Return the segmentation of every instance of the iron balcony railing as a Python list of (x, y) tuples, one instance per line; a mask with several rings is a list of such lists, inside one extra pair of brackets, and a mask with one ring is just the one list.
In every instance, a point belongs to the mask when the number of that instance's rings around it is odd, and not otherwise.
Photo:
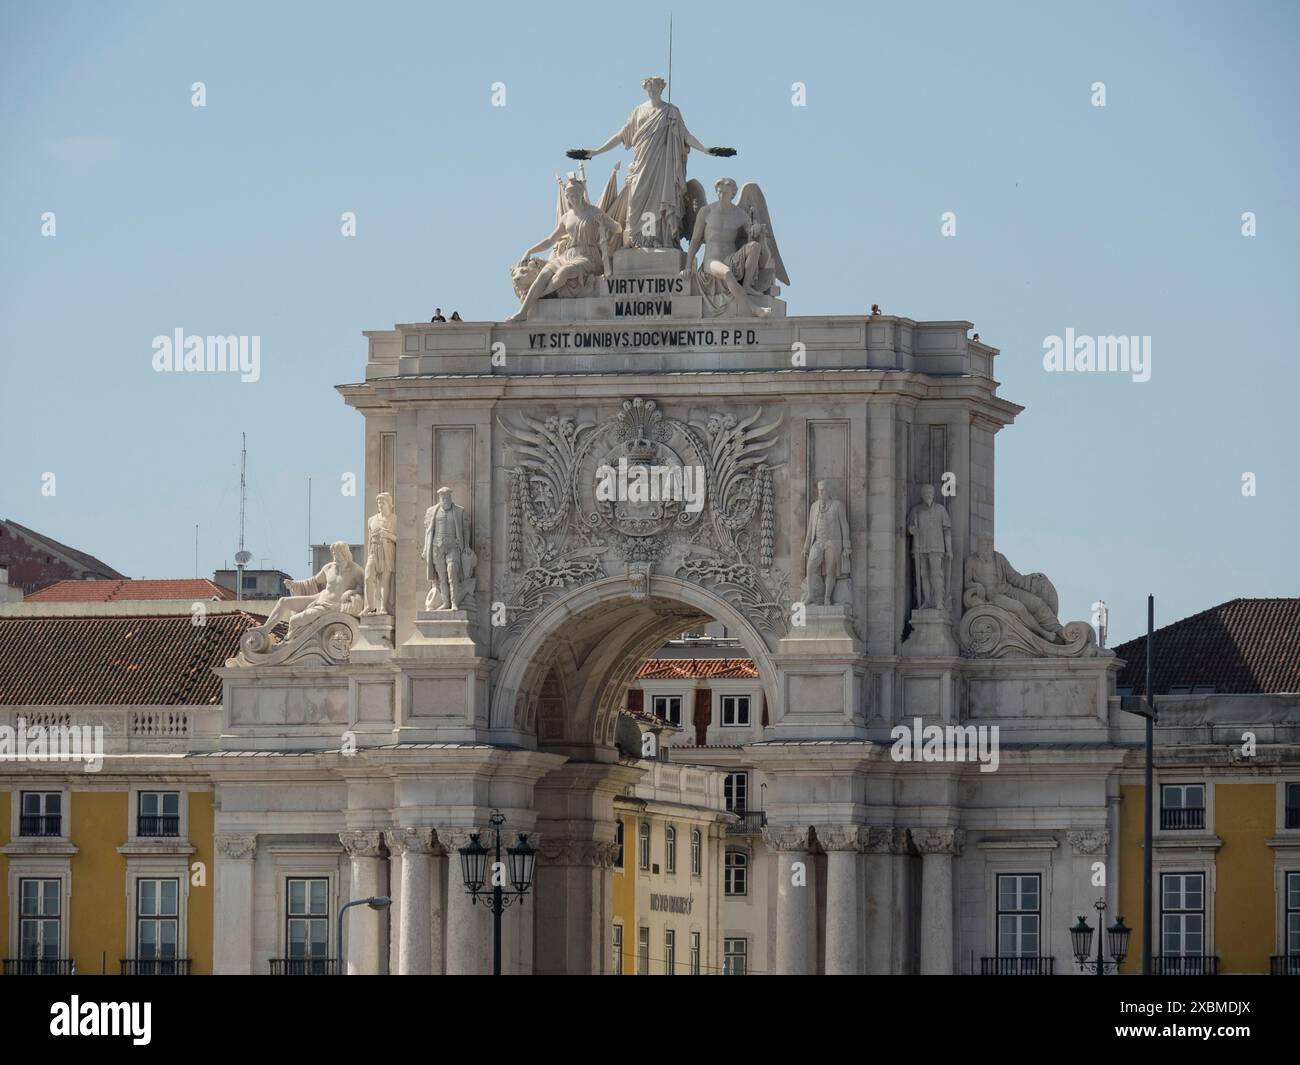
[(270, 960), (270, 975), (338, 975), (338, 961), (333, 958), (275, 958)]
[(137, 835), (141, 837), (179, 837), (180, 815), (171, 815), (139, 815), (137, 821)]
[(726, 834), (731, 835), (757, 835), (766, 824), (766, 816), (764, 811), (732, 810), (741, 820), (726, 826)]
[(61, 835), (61, 814), (47, 814), (43, 815), (24, 814), (20, 816), (19, 836), (32, 837), (56, 837)]
[(1218, 975), (1218, 956), (1197, 956), (1157, 955), (1152, 958), (1152, 975)]
[(120, 975), (129, 976), (189, 976), (191, 969), (191, 958), (159, 958), (157, 959), (120, 959)]
[(1161, 828), (1167, 830), (1199, 830), (1205, 828), (1205, 809), (1201, 807), (1186, 807), (1182, 808), (1161, 808)]
[(1054, 975), (1054, 958), (1049, 956), (1025, 956), (1021, 957), (981, 957), (981, 975)]
[(3, 960), (3, 972), (5, 976), (38, 975), (64, 976), (75, 975), (75, 963), (70, 959), (32, 958), (11, 958)]
[(1300, 976), (1300, 954), (1270, 956), (1270, 974), (1275, 976), (1288, 975)]

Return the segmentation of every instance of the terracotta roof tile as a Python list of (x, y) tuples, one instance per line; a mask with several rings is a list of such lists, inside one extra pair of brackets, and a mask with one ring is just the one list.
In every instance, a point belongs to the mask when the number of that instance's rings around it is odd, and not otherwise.
[[(1153, 687), (1157, 695), (1168, 693), (1171, 687), (1212, 686), (1217, 694), (1300, 693), (1300, 598), (1237, 598), (1154, 631)], [(1131, 687), (1135, 695), (1145, 694), (1145, 635), (1113, 648), (1126, 663), (1117, 679), (1117, 686)]]
[(751, 659), (690, 658), (686, 659), (649, 659), (643, 663), (638, 674), (638, 679), (683, 679), (756, 679), (760, 675)]
[(25, 597), (25, 602), (99, 602), (155, 600), (234, 600), (235, 592), (207, 579), (130, 579), (124, 580), (62, 580)]
[(242, 612), (208, 615), (204, 625), (193, 626), (189, 615), (161, 617), (0, 617), (0, 705), (213, 705), (221, 702), (221, 681), (211, 670), (236, 653), (240, 635), (264, 620)]

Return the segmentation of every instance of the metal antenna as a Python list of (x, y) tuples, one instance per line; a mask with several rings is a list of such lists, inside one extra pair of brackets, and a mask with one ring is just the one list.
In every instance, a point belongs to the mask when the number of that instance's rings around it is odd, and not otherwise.
[(312, 480), (309, 476), (308, 481), (307, 506), (307, 530), (308, 552), (308, 570), (309, 574), (314, 570), (314, 554), (312, 544)]
[(670, 13), (668, 64), (668, 70), (666, 98), (671, 102), (672, 59), (672, 45), (673, 41), (672, 18), (672, 13)]
[(251, 556), (245, 549), (246, 478), (246, 433), (241, 433), (241, 462), (239, 550), (236, 555), (237, 569), (237, 578), (236, 601), (243, 600), (243, 574), (244, 566)]

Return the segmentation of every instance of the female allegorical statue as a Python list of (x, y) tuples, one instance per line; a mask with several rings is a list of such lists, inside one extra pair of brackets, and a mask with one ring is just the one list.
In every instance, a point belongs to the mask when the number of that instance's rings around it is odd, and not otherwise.
[(560, 288), (571, 280), (584, 281), (591, 276), (610, 273), (610, 237), (620, 229), (615, 221), (588, 200), (585, 181), (571, 173), (562, 189), (568, 209), (551, 235), (523, 253), (516, 269), (521, 271), (527, 268), (532, 255), (555, 245), (560, 245), (556, 253), (543, 265), (539, 274), (529, 287), (518, 311), (506, 320), (514, 322), (526, 319), (538, 300)]

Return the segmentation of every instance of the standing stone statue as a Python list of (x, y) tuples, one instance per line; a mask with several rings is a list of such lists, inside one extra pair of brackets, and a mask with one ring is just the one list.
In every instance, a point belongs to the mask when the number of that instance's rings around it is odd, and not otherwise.
[(921, 485), (922, 502), (913, 507), (908, 516), (907, 530), (912, 539), (912, 551), (916, 577), (916, 596), (919, 609), (947, 610), (952, 552), (951, 520), (943, 504), (935, 502), (933, 484)]
[(454, 503), (450, 487), (442, 487), (437, 491), (438, 502), (426, 511), (424, 523), (424, 540), (421, 555), (427, 562), (427, 576), (432, 585), (426, 600), (426, 610), (461, 610), (462, 582), (465, 572), (465, 560), (470, 551), (470, 531), (468, 517), (464, 508)]
[(303, 580), (285, 580), (290, 595), (280, 598), (260, 628), (268, 633), (288, 615), (289, 625), (286, 639), (292, 640), (309, 621), (328, 612), (340, 612), (359, 616), (362, 612), (365, 574), (361, 566), (353, 561), (349, 545), (342, 540), (331, 545), (332, 562), (328, 563), (314, 576)]
[(686, 211), (686, 162), (690, 148), (714, 155), (731, 157), (735, 151), (727, 148), (707, 148), (688, 131), (678, 108), (662, 99), (665, 83), (661, 77), (649, 77), (641, 81), (649, 99), (634, 109), (621, 130), (596, 149), (570, 149), (570, 158), (589, 159), (620, 146), (634, 151), (634, 160), (627, 172), (624, 209), (618, 213), (624, 228), (624, 246), (678, 248), (685, 234), (683, 223)]
[(817, 582), (822, 581), (822, 597), (824, 605), (831, 605), (835, 585), (838, 579), (849, 576), (851, 571), (851, 543), (848, 523), (843, 504), (829, 496), (826, 480), (819, 480), (816, 485), (818, 495), (810, 510), (803, 549), (805, 568), (805, 580), (803, 598), (805, 604), (817, 598)]
[(365, 604), (364, 615), (384, 615), (393, 614), (395, 563), (396, 529), (394, 504), (390, 493), (382, 492), (376, 498), (377, 513), (368, 520), (367, 531), (365, 578)]

